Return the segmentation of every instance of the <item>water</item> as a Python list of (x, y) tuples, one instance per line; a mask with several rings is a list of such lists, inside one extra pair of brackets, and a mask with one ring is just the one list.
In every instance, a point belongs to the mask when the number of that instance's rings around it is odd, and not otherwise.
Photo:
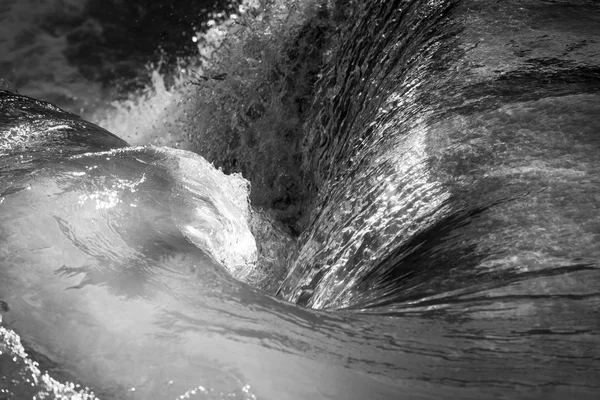
[[(310, 131), (304, 161), (319, 192), (310, 228), (304, 232), (304, 246), (281, 292), (290, 300), (318, 308), (368, 305), (383, 298), (420, 300), (472, 289), (479, 291), (489, 285), (508, 284), (529, 274), (555, 274), (551, 269), (598, 262), (596, 230), (597, 210), (594, 170), (598, 156), (597, 123), (592, 116), (598, 112), (598, 54), (595, 6), (543, 3), (526, 7), (510, 3), (483, 7), (461, 2), (388, 3), (365, 6), (359, 15), (377, 15), (376, 23), (364, 17), (345, 34), (349, 37), (333, 61)], [(545, 290), (563, 292), (566, 286)], [(438, 281), (432, 289), (431, 277)]]
[(167, 72), (170, 64), (178, 57), (186, 57), (197, 52), (197, 47), (192, 39), (196, 32), (205, 30), (209, 19), (216, 14), (229, 13), (237, 3), (218, 0), (200, 0), (178, 4), (170, 2), (151, 2), (144, 0), (121, 1), (73, 0), (3, 0), (0, 6), (0, 75), (11, 82), (13, 87), (25, 94), (51, 102), (61, 107), (89, 117), (100, 108), (107, 107), (116, 98), (127, 98), (127, 93), (145, 87), (151, 78), (146, 66), (151, 63), (156, 71)]
[[(600, 8), (592, 1), (481, 2), (467, 1), (376, 1), (338, 8), (339, 40), (333, 47), (305, 128), (303, 162), (309, 217), (278, 294), (286, 301), (268, 296), (243, 282), (256, 261), (249, 231), (262, 217), (247, 210), (244, 180), (219, 174), (190, 153), (153, 147), (118, 149), (125, 144), (104, 131), (54, 110), (17, 104), (12, 119), (3, 108), (1, 263), (0, 299), (4, 326), (17, 332), (30, 353), (56, 379), (91, 386), (101, 398), (168, 399), (187, 394), (189, 398), (330, 399), (461, 398), (597, 398), (600, 391), (598, 197), (600, 82)], [(37, 373), (24, 356), (0, 356), (4, 389), (17, 399), (50, 389), (48, 383), (28, 384)], [(4, 348), (18, 355), (16, 339), (4, 329)]]

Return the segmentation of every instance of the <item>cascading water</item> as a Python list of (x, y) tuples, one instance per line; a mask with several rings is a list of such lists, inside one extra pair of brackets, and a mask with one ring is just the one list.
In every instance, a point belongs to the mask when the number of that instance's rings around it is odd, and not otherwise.
[[(0, 377), (0, 398), (18, 399), (44, 396), (94, 397), (68, 381), (91, 387), (101, 399), (242, 398), (246, 399), (547, 398), (596, 398), (600, 392), (598, 197), (600, 86), (600, 8), (593, 1), (383, 1), (333, 2), (329, 6), (340, 26), (305, 127), (303, 170), (309, 220), (290, 259), (289, 272), (277, 292), (289, 303), (266, 295), (243, 282), (265, 288), (278, 280), (260, 270), (265, 245), (257, 236), (262, 216), (248, 209), (248, 189), (242, 177), (225, 175), (192, 152), (156, 147), (130, 147), (110, 133), (45, 103), (4, 92), (0, 100)], [(37, 359), (50, 375), (43, 375), (29, 358)]]
[[(427, 301), (472, 291), (483, 293), (484, 289), (561, 274), (544, 282), (545, 294), (564, 293), (570, 281), (574, 291), (581, 291), (580, 278), (571, 277), (584, 264), (595, 265), (599, 255), (593, 227), (597, 218), (594, 185), (584, 177), (597, 159), (597, 126), (591, 116), (598, 112), (598, 48), (591, 37), (595, 18), (585, 19), (588, 10), (582, 3), (576, 29), (572, 20), (557, 16), (577, 12), (570, 6), (544, 3), (518, 7), (519, 2), (488, 5), (452, 1), (372, 2), (357, 9), (349, 18), (361, 22), (350, 26), (345, 40), (333, 60), (310, 126), (304, 160), (318, 191), (310, 228), (303, 234), (302, 249), (281, 291), (286, 299), (317, 308), (365, 307), (390, 302), (402, 307), (402, 300)], [(562, 35), (561, 42), (534, 42), (542, 35)], [(585, 240), (562, 245), (568, 232)], [(557, 193), (583, 193), (567, 202)]]

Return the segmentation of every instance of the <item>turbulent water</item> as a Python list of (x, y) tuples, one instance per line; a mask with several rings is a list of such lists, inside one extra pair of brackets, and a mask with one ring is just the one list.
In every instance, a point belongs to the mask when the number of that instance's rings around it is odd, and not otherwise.
[[(332, 2), (343, 13), (339, 38), (322, 75), (303, 146), (303, 171), (312, 200), (308, 226), (299, 238), (277, 300), (242, 282), (256, 265), (257, 244), (250, 233), (253, 215), (247, 208), (246, 186), (241, 177), (224, 175), (190, 152), (148, 146), (131, 148), (110, 133), (46, 104), (5, 93), (0, 111), (0, 244), (0, 308), (3, 320), (0, 362), (0, 397), (22, 399), (71, 381), (93, 388), (101, 399), (226, 398), (290, 399), (505, 398), (597, 398), (600, 394), (600, 139), (600, 7), (594, 1), (398, 1)], [(15, 333), (49, 376), (44, 377), (23, 353)]]
[(206, 27), (206, 23), (212, 14), (235, 6), (236, 2), (217, 0), (198, 0), (186, 2), (156, 2), (144, 0), (1, 0), (0, 5), (0, 76), (10, 81), (13, 87), (22, 92), (87, 116), (93, 114), (98, 107), (105, 106), (117, 95), (123, 95), (126, 91), (142, 87), (149, 81), (145, 66), (149, 63), (157, 65), (198, 51), (192, 38), (196, 31)]

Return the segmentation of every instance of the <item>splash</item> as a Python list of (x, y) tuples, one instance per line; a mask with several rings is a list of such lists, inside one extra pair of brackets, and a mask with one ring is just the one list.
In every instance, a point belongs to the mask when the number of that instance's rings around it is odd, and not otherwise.
[(165, 83), (165, 76), (160, 74), (156, 68), (151, 73), (151, 80), (149, 85), (139, 93), (130, 95), (128, 99), (112, 101), (108, 109), (98, 109), (89, 117), (92, 121), (114, 133), (132, 145), (140, 145), (151, 144), (157, 146), (168, 146), (176, 148), (189, 148), (185, 136), (181, 134), (182, 126), (180, 120), (185, 114), (185, 108), (186, 78), (182, 75), (177, 76), (174, 83), (169, 88)]
[(59, 382), (47, 374), (40, 371), (39, 364), (30, 359), (22, 345), (19, 336), (4, 327), (0, 326), (0, 376), (0, 396), (7, 399), (16, 398), (43, 398), (47, 397), (60, 399), (81, 400), (94, 400), (98, 398), (87, 388), (83, 388), (71, 382)]
[(192, 38), (198, 46), (198, 56), (182, 60), (172, 75), (159, 74), (160, 65), (151, 67), (152, 83), (142, 91), (131, 95), (129, 99), (113, 102), (109, 109), (100, 110), (90, 119), (133, 144), (164, 145), (194, 151), (228, 173), (240, 172), (252, 183), (251, 201), (254, 206), (268, 210), (287, 232), (295, 234), (303, 229), (302, 213), (303, 189), (301, 166), (301, 148), (303, 129), (319, 73), (327, 57), (326, 50), (333, 31), (332, 23), (314, 1), (253, 1), (241, 3), (237, 11), (225, 19), (216, 17), (206, 32), (198, 32)]
[(193, 243), (210, 254), (217, 260), (222, 263), (233, 276), (241, 281), (248, 281), (254, 270), (257, 258), (257, 249), (255, 240), (248, 225), (250, 220), (249, 183), (238, 174), (228, 176), (216, 169), (202, 157), (188, 151), (153, 147), (152, 151), (159, 153), (162, 159), (160, 163), (165, 163), (173, 173), (173, 179), (171, 199), (171, 208), (175, 222), (183, 234)]

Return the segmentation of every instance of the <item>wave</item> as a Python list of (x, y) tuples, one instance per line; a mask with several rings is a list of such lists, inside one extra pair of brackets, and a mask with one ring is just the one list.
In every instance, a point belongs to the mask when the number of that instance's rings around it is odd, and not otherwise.
[[(150, 140), (194, 150), (227, 173), (241, 172), (251, 183), (250, 202), (257, 211), (247, 211), (247, 186), (240, 177), (227, 177), (190, 152), (147, 147), (110, 150), (126, 144), (103, 130), (47, 105), (40, 115), (30, 99), (12, 103), (15, 118), (3, 121), (2, 208), (0, 305), (4, 324), (18, 332), (31, 357), (44, 364), (55, 382), (75, 381), (93, 387), (103, 398), (290, 398), (432, 398), (491, 398), (502, 396), (561, 398), (573, 393), (582, 398), (597, 398), (599, 274), (597, 235), (597, 117), (600, 110), (596, 17), (600, 10), (592, 1), (512, 3), (441, 0), (437, 1), (309, 2), (262, 2), (196, 38), (205, 49), (204, 57), (182, 66), (175, 78), (154, 73), (152, 88), (96, 117), (133, 142)], [(3, 328), (1, 363), (7, 367), (10, 393), (48, 392), (52, 388), (28, 362), (12, 332)], [(199, 223), (188, 229), (197, 204), (205, 204)], [(37, 384), (26, 388), (21, 372)], [(242, 227), (228, 230), (229, 222)]]

